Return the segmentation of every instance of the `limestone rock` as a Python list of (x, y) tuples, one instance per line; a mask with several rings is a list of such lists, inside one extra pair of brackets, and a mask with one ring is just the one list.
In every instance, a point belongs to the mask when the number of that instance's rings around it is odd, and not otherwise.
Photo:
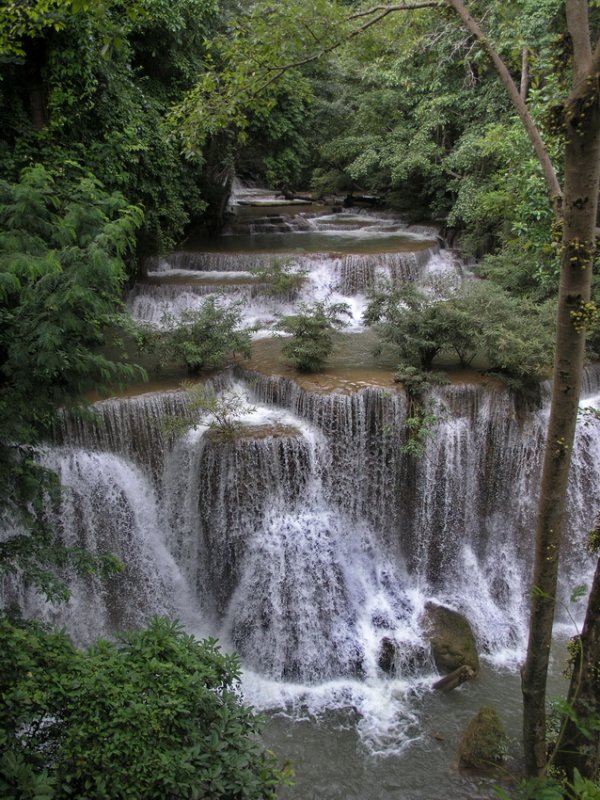
[(474, 635), (468, 620), (460, 613), (446, 607), (430, 602), (425, 605), (425, 614), (424, 623), (431, 644), (433, 657), (437, 668), (440, 672), (445, 674), (454, 672), (464, 665), (473, 669), (474, 675), (478, 674), (480, 666)]
[(505, 760), (507, 739), (503, 724), (496, 710), (491, 707), (482, 707), (468, 725), (459, 744), (458, 755), (459, 768), (464, 769), (493, 770)]

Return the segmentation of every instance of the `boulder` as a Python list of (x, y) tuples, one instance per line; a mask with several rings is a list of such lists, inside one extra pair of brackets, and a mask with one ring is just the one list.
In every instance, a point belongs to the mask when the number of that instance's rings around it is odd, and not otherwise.
[(437, 668), (443, 674), (451, 673), (464, 666), (470, 667), (473, 672), (473, 677), (478, 674), (480, 666), (474, 635), (468, 620), (462, 614), (446, 607), (430, 602), (425, 605), (424, 626), (431, 645), (433, 658)]
[(477, 714), (469, 723), (461, 739), (458, 750), (458, 761), (460, 769), (493, 770), (506, 759), (506, 752), (507, 738), (503, 724), (496, 710), (491, 707), (481, 707)]

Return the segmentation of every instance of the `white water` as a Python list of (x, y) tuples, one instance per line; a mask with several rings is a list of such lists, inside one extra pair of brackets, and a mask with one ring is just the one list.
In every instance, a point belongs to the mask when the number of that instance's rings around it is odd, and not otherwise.
[[(186, 250), (148, 261), (148, 276), (154, 284), (138, 283), (128, 297), (128, 307), (134, 319), (160, 327), (169, 319), (179, 319), (183, 313), (200, 309), (207, 296), (215, 297), (225, 308), (234, 303), (242, 305), (242, 327), (255, 329), (254, 337), (269, 336), (280, 317), (298, 312), (298, 305), (318, 302), (345, 303), (349, 306), (348, 333), (364, 330), (362, 318), (366, 305), (367, 292), (381, 282), (397, 285), (404, 281), (423, 281), (442, 274), (456, 276), (458, 267), (453, 257), (446, 251), (439, 251), (432, 231), (416, 232), (392, 219), (375, 215), (342, 212), (330, 215), (307, 214), (287, 217), (273, 217), (277, 222), (237, 224), (246, 233), (223, 236), (219, 243), (226, 251)], [(255, 270), (268, 268), (275, 261), (284, 261), (292, 271), (305, 273), (305, 283), (294, 297), (268, 297), (261, 286), (256, 285)], [(398, 251), (384, 252), (395, 246)]]
[[(161, 431), (161, 414), (183, 413), (181, 394), (152, 395), (98, 404), (99, 422), (64, 426), (72, 445), (49, 450), (45, 457), (68, 488), (60, 513), (61, 529), (94, 551), (106, 548), (122, 556), (128, 566), (125, 576), (104, 584), (97, 580), (77, 583), (67, 609), (45, 608), (30, 598), (28, 608), (66, 623), (84, 643), (118, 626), (139, 624), (154, 612), (178, 615), (199, 635), (214, 634), (241, 654), (245, 669), (243, 687), (247, 700), (263, 709), (283, 709), (291, 718), (317, 718), (351, 710), (362, 745), (368, 752), (394, 754), (420, 740), (422, 709), (436, 675), (420, 620), (428, 599), (462, 610), (472, 622), (485, 664), (514, 671), (523, 656), (534, 498), (545, 411), (517, 414), (508, 392), (475, 387), (440, 389), (437, 400), (447, 408), (418, 465), (400, 452), (405, 404), (402, 392), (364, 390), (353, 395), (313, 395), (282, 379), (251, 377), (249, 381), (221, 382), (222, 390), (243, 394), (254, 408), (243, 417), (248, 432), (234, 444), (213, 441), (204, 423), (169, 445)], [(600, 507), (600, 437), (592, 425), (579, 426), (571, 495), (571, 519), (561, 578), (565, 602), (573, 586), (585, 581), (590, 566), (579, 542)], [(377, 662), (384, 637), (396, 643), (395, 676), (384, 675)], [(124, 449), (120, 432), (127, 431), (134, 440)], [(566, 609), (561, 613), (562, 625), (569, 625)], [(145, 460), (157, 446), (163, 453)]]

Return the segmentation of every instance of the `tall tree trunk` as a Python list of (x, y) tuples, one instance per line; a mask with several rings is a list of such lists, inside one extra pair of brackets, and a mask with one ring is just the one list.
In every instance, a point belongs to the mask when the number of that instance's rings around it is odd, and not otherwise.
[(575, 768), (583, 777), (597, 781), (600, 765), (600, 732), (597, 728), (600, 699), (600, 557), (597, 564), (587, 608), (586, 616), (582, 632), (576, 641), (577, 650), (572, 666), (573, 671), (568, 694), (568, 703), (575, 713), (575, 720), (570, 717), (565, 720), (558, 744), (555, 764), (565, 772), (569, 782), (573, 781)]
[(597, 53), (592, 59), (587, 30), (587, 6), (580, 0), (567, 0), (567, 17), (573, 41), (580, 44), (575, 53), (573, 89), (566, 103), (564, 116), (566, 133), (561, 272), (558, 303), (556, 345), (550, 418), (546, 442), (536, 524), (536, 540), (528, 649), (522, 675), (524, 706), (524, 749), (526, 774), (532, 776), (543, 774), (546, 764), (546, 683), (555, 607), (559, 553), (566, 501), (567, 487), (584, 362), (585, 324), (591, 313), (590, 298), (600, 171), (600, 113), (598, 99), (598, 76)]
[(546, 148), (522, 95), (503, 61), (461, 0), (445, 0), (486, 51), (520, 118), (538, 156), (559, 222), (563, 223), (561, 266), (552, 397), (536, 522), (536, 539), (528, 650), (522, 673), (524, 705), (524, 752), (526, 773), (531, 776), (543, 774), (546, 764), (545, 708), (547, 675), (555, 607), (559, 553), (584, 360), (586, 319), (593, 313), (590, 301), (600, 170), (600, 111), (599, 107), (600, 45), (593, 53), (589, 33), (587, 0), (566, 0), (567, 23), (574, 50), (572, 91), (564, 106), (565, 136), (565, 186), (562, 192)]

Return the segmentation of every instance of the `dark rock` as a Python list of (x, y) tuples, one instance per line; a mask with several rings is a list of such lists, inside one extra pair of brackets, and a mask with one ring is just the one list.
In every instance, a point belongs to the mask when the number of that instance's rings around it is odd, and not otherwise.
[(458, 752), (458, 760), (460, 769), (493, 770), (505, 760), (507, 739), (503, 724), (496, 710), (491, 707), (481, 707), (477, 714), (469, 723), (460, 742)]
[(388, 637), (384, 637), (381, 642), (378, 660), (378, 667), (384, 672), (390, 675), (394, 675), (395, 673), (396, 643)]
[(451, 673), (463, 666), (468, 666), (473, 670), (474, 675), (478, 674), (480, 666), (474, 635), (468, 620), (460, 613), (448, 608), (429, 602), (425, 607), (424, 625), (432, 648), (432, 653), (437, 669), (442, 673)]

